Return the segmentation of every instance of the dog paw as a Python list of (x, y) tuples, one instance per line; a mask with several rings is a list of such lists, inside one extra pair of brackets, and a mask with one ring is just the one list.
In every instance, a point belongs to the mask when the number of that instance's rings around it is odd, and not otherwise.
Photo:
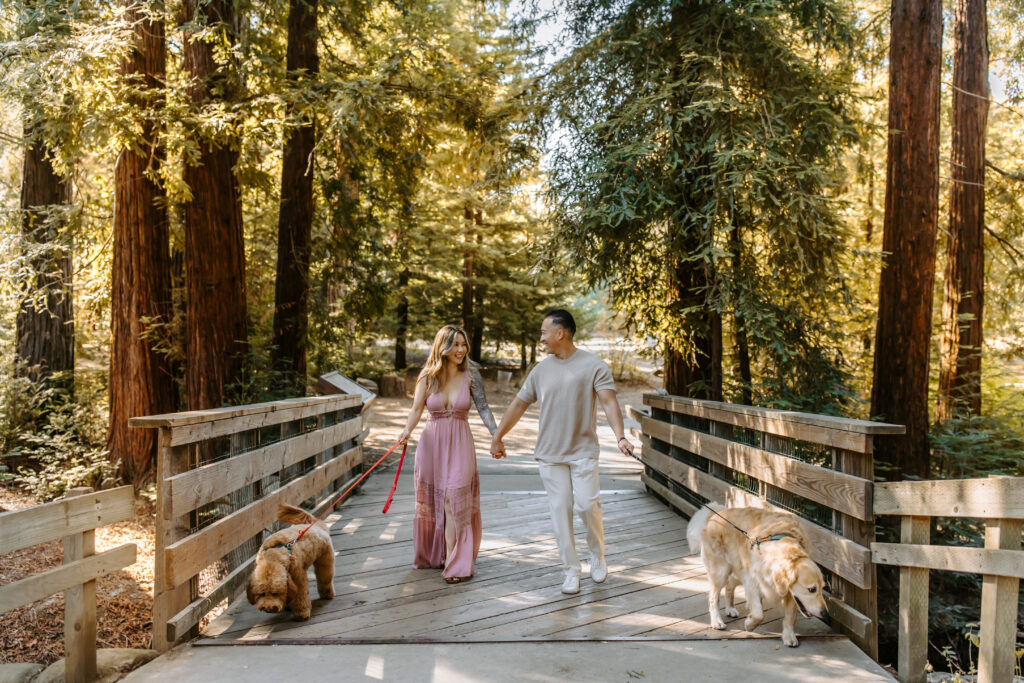
[(724, 611), (726, 616), (732, 618), (736, 618), (740, 615), (738, 611), (734, 606), (726, 607)]
[(294, 613), (292, 621), (307, 621), (310, 617), (310, 613)]
[(717, 630), (726, 630), (726, 625), (723, 621), (719, 619), (720, 620), (712, 620), (711, 627)]
[(333, 587), (328, 587), (327, 589), (318, 591), (319, 597), (320, 599), (327, 600), (333, 599), (334, 595)]
[(796, 638), (794, 634), (789, 634), (783, 633), (782, 638), (783, 642), (786, 646), (796, 648), (794, 647), (798, 647), (799, 643), (798, 639)]
[(748, 616), (744, 621), (744, 631), (754, 631), (761, 623), (763, 619), (756, 619)]

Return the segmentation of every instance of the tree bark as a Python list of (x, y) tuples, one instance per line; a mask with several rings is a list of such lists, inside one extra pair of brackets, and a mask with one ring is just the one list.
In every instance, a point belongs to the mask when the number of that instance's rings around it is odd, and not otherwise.
[(952, 136), (950, 177), (949, 226), (942, 321), (943, 329), (936, 422), (942, 423), (954, 417), (981, 414), (981, 351), (983, 337), (985, 190), (985, 142), (989, 104), (986, 0), (957, 0), (955, 14)]
[(399, 300), (397, 308), (397, 321), (395, 355), (395, 370), (403, 370), (407, 368), (407, 359), (406, 348), (409, 316), (408, 291), (409, 273), (407, 268), (403, 267), (399, 274)]
[[(199, 163), (185, 165), (184, 178), (193, 196), (184, 208), (187, 298), (186, 335), (188, 409), (195, 411), (224, 405), (227, 387), (240, 382), (247, 345), (246, 291), (241, 202), (234, 171), (238, 156), (234, 141), (215, 143), (202, 137), (198, 142)], [(237, 90), (233, 64), (216, 64), (212, 44), (186, 31), (184, 46), (184, 69), (193, 82), (189, 89), (190, 102), (197, 110), (215, 97), (231, 99)], [(236, 23), (232, 0), (186, 0), (184, 4), (185, 22), (203, 25), (219, 24), (232, 42)]]
[(143, 91), (133, 97), (135, 105), (145, 112), (138, 144), (121, 151), (115, 169), (115, 199), (111, 307), (111, 345), (109, 386), (110, 420), (107, 444), (111, 459), (119, 464), (122, 475), (137, 488), (152, 480), (157, 455), (156, 430), (128, 429), (130, 417), (168, 413), (174, 410), (174, 385), (168, 360), (145, 335), (149, 323), (167, 323), (171, 320), (170, 251), (166, 198), (163, 188), (154, 180), (165, 158), (155, 121), (163, 104), (162, 90), (166, 72), (165, 25), (148, 17), (138, 0), (125, 0), (126, 20), (134, 26), (134, 45), (121, 66), (121, 74)]
[(876, 446), (876, 461), (892, 465), (885, 475), (893, 480), (908, 476), (927, 477), (929, 464), (928, 423), (928, 383), (938, 201), (939, 98), (942, 23), (940, 0), (893, 0), (891, 24), (887, 176), (882, 248), (887, 256), (881, 272), (870, 415), (906, 426), (905, 436), (883, 439)]
[(464, 251), (462, 290), (461, 300), (462, 312), (462, 327), (468, 337), (467, 344), (473, 339), (475, 322), (473, 286), (474, 266), (473, 260), (474, 252), (472, 247), (473, 237), (474, 213), (468, 204), (464, 210), (464, 217), (467, 224), (466, 247)]
[(25, 373), (37, 384), (56, 388), (70, 394), (73, 390), (74, 350), (74, 320), (72, 290), (72, 257), (71, 238), (65, 228), (62, 212), (72, 200), (71, 182), (57, 174), (52, 164), (50, 150), (31, 127), (25, 126), (26, 147), (24, 157), (20, 207), (22, 211), (22, 232), (29, 255), (30, 275), (16, 319), (16, 355), (19, 373)]
[[(273, 330), (272, 363), (280, 378), (280, 385), (288, 395), (303, 396), (306, 390), (309, 283), (312, 225), (314, 209), (312, 156), (315, 144), (315, 122), (309, 119), (286, 134), (282, 168), (281, 193), (278, 228), (277, 268)], [(290, 0), (286, 65), (290, 84), (297, 85), (308, 79), (315, 79), (319, 69), (317, 16), (319, 0)]]

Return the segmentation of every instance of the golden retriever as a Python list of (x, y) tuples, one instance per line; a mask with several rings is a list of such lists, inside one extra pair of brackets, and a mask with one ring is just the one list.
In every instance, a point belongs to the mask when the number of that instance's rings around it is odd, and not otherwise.
[(327, 527), (319, 522), (315, 524), (296, 542), (301, 530), (314, 521), (314, 517), (301, 509), (289, 505), (279, 504), (277, 514), (279, 520), (294, 525), (274, 533), (264, 541), (257, 555), (254, 569), (247, 582), (246, 589), (248, 602), (264, 612), (279, 613), (287, 607), (292, 612), (294, 621), (308, 621), (311, 607), (307, 577), (308, 566), (313, 565), (320, 599), (333, 599), (334, 551)]
[(806, 540), (794, 515), (757, 508), (726, 508), (715, 504), (701, 508), (689, 522), (687, 536), (691, 551), (699, 551), (710, 582), (708, 603), (711, 626), (719, 631), (726, 628), (719, 609), (719, 593), (726, 589), (726, 615), (737, 618), (738, 613), (732, 603), (735, 586), (743, 584), (750, 613), (744, 623), (744, 630), (752, 631), (764, 620), (763, 603), (777, 604), (781, 601), (785, 610), (782, 633), (783, 644), (796, 648), (799, 644), (794, 631), (798, 611), (806, 617), (814, 616), (827, 621), (828, 615), (823, 593), (823, 576), (819, 567), (811, 560), (806, 551)]

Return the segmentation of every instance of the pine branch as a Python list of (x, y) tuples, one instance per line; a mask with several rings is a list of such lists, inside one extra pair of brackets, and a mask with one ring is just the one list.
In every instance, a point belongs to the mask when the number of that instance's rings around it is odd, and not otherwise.
[(1024, 254), (1005, 239), (1003, 238), (986, 225), (985, 227), (985, 231), (997, 240), (997, 241), (1007, 253), (1016, 268), (1019, 265), (1014, 255), (1018, 256), (1024, 259)]
[(1001, 175), (1011, 180), (1024, 181), (1024, 172), (1010, 172), (1002, 170), (986, 159), (985, 165), (994, 170)]

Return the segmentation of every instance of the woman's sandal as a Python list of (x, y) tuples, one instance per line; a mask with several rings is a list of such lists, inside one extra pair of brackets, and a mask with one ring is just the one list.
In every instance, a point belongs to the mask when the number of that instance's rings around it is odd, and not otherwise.
[(472, 575), (465, 577), (445, 577), (444, 579), (446, 583), (451, 584), (455, 584), (467, 581), (472, 578)]

